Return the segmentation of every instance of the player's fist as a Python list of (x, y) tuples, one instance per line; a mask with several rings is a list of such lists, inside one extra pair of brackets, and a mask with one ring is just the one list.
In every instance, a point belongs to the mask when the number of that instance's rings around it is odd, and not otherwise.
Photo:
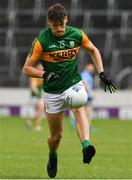
[(100, 72), (102, 73), (99, 73), (99, 77), (105, 85), (105, 93), (107, 89), (111, 92), (109, 93), (115, 92), (116, 91), (116, 87), (115, 86), (112, 82), (109, 77), (104, 74), (104, 72)]
[(49, 82), (53, 82), (59, 79), (59, 75), (53, 72), (49, 72), (48, 74), (48, 72), (44, 72), (43, 76), (44, 80), (48, 81)]

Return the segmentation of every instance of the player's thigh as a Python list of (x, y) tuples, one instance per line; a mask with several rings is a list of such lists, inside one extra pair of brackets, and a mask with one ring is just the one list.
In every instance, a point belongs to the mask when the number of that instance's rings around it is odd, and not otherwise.
[(53, 135), (60, 133), (62, 133), (63, 129), (63, 123), (64, 113), (62, 112), (58, 112), (60, 113), (46, 113), (46, 116), (47, 118), (50, 131), (50, 134)]
[(92, 113), (93, 108), (92, 105), (87, 105), (85, 108), (86, 112), (88, 113)]

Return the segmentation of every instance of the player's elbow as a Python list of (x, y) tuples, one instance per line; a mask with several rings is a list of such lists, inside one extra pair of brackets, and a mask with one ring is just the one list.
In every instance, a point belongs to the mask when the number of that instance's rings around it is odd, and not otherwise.
[(26, 75), (28, 75), (28, 69), (25, 65), (22, 70), (22, 73)]
[(95, 47), (93, 49), (92, 48), (90, 52), (89, 52), (91, 57), (92, 57), (93, 60), (97, 60), (100, 56), (100, 54), (99, 50)]
[(91, 55), (94, 55), (99, 53), (99, 51), (94, 45), (93, 48), (91, 48), (89, 52), (90, 52)]

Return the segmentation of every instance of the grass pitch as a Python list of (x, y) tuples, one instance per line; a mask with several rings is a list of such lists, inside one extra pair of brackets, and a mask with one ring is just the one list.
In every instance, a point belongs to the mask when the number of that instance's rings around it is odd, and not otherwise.
[[(94, 120), (93, 124), (95, 128), (95, 131), (91, 132), (91, 143), (95, 145), (97, 153), (90, 165), (83, 164), (81, 150), (82, 148), (78, 139), (75, 131), (70, 127), (69, 120), (65, 118), (64, 123), (64, 133), (62, 141), (59, 148), (58, 157), (59, 158), (58, 171), (56, 178), (62, 179), (63, 178), (68, 179), (72, 178), (77, 179), (92, 179), (90, 178), (97, 179), (95, 178), (104, 179), (115, 179), (113, 178), (121, 179), (125, 178), (128, 179), (132, 178), (132, 121), (106, 120)], [(7, 179), (7, 178), (14, 179), (38, 179), (49, 178), (46, 171), (46, 167), (48, 158), (48, 147), (46, 142), (48, 135), (48, 130), (47, 123), (44, 119), (43, 124), (43, 132), (35, 132), (33, 128), (27, 129), (24, 124), (24, 119), (18, 117), (14, 117), (2, 118), (1, 116), (0, 121), (0, 178)]]

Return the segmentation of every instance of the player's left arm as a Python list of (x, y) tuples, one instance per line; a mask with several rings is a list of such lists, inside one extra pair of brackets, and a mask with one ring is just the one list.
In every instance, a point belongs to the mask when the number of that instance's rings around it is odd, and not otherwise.
[(102, 59), (99, 51), (93, 44), (89, 39), (85, 33), (83, 31), (82, 33), (82, 45), (89, 53), (96, 67), (99, 74), (99, 77), (105, 85), (105, 92), (107, 89), (111, 92), (109, 93), (115, 92), (116, 89), (115, 86), (110, 79), (110, 78), (105, 75), (104, 70)]
[(87, 50), (91, 57), (97, 69), (98, 73), (105, 71), (104, 70), (101, 56), (99, 51), (93, 44), (89, 39), (85, 33), (83, 31), (82, 33), (82, 46)]

